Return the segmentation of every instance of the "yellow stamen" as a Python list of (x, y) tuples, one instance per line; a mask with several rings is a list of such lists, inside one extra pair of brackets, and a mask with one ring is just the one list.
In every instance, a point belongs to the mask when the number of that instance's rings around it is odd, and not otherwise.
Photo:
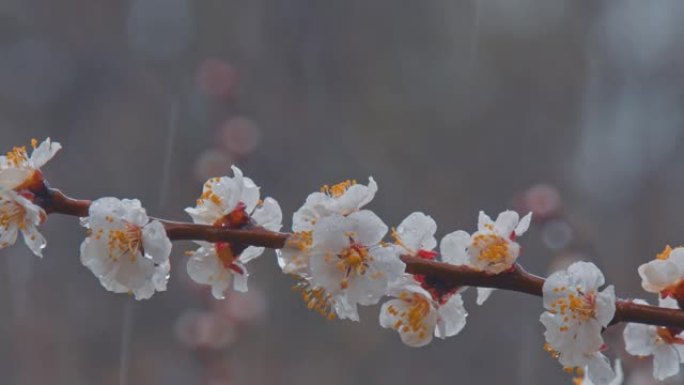
[(142, 228), (132, 224), (126, 223), (123, 230), (109, 230), (108, 245), (110, 258), (116, 261), (122, 256), (129, 252), (130, 254), (131, 262), (135, 262), (137, 257), (138, 253), (142, 251)]
[(673, 250), (671, 246), (669, 245), (667, 245), (662, 252), (656, 255), (656, 259), (659, 260), (667, 260)]
[(340, 183), (336, 184), (332, 186), (325, 185), (321, 188), (321, 192), (325, 193), (333, 197), (338, 197), (344, 194), (349, 188), (357, 183), (356, 180), (347, 180)]
[(334, 320), (336, 316), (334, 309), (335, 301), (331, 295), (322, 288), (318, 287), (312, 287), (306, 280), (300, 280), (292, 289), (301, 293), (302, 298), (306, 304), (307, 308), (316, 312), (330, 320)]
[(496, 234), (477, 234), (473, 239), (473, 247), (480, 250), (478, 257), (479, 260), (484, 261), (490, 264), (504, 263), (510, 258), (509, 241)]
[(406, 332), (418, 333), (420, 338), (425, 338), (428, 332), (433, 332), (427, 330), (427, 326), (424, 322), (426, 316), (430, 313), (431, 305), (427, 298), (417, 293), (402, 292), (399, 297), (402, 300), (406, 302), (409, 306), (407, 310), (400, 312), (395, 306), (389, 306), (388, 309), (389, 314), (399, 318), (393, 325), (394, 329)]

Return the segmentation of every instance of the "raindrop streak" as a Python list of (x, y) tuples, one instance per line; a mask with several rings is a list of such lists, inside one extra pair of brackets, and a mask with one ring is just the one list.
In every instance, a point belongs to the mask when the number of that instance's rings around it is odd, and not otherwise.
[(160, 183), (159, 202), (159, 208), (163, 207), (167, 199), (168, 183), (169, 185), (171, 166), (171, 159), (173, 152), (177, 130), (178, 110), (178, 98), (174, 98), (171, 102), (169, 114), (169, 122), (168, 131), (166, 137), (166, 143), (163, 166), (161, 184)]
[(120, 351), (119, 385), (127, 385), (128, 376), (130, 361), (130, 344), (132, 332), (133, 310), (133, 306), (134, 302), (131, 298), (127, 298), (124, 306), (123, 313), (122, 327)]
[(469, 59), (468, 68), (466, 69), (469, 73), (469, 77), (473, 77), (473, 76), (477, 70), (477, 59), (479, 48), (479, 40), (480, 18), (480, 0), (473, 0), (473, 20), (472, 31), (470, 40), (469, 55)]
[[(161, 186), (159, 196), (159, 208), (163, 207), (167, 197), (166, 193), (170, 177), (170, 169), (177, 128), (178, 110), (178, 99), (174, 98), (171, 102), (169, 113), (169, 122), (166, 140)], [(124, 305), (123, 314), (120, 353), (119, 385), (128, 385), (128, 375), (130, 363), (130, 341), (131, 341), (134, 310), (134, 301), (128, 298)]]

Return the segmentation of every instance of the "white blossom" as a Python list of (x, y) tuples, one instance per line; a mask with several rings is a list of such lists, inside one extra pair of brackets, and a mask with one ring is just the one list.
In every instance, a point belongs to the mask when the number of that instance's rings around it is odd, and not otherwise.
[(312, 242), (309, 252), (309, 260), (311, 277), (307, 280), (311, 288), (323, 290), (322, 294), (340, 318), (358, 319), (357, 305), (375, 305), (383, 295), (387, 294), (391, 283), (403, 275), (405, 265), (400, 259), (395, 246), (387, 246), (380, 243), (387, 232), (387, 226), (371, 211), (363, 210), (347, 215), (334, 214), (319, 219), (312, 230)]
[(312, 230), (318, 219), (327, 216), (334, 214), (338, 214), (344, 216), (348, 215), (359, 210), (373, 199), (378, 189), (377, 184), (372, 177), (369, 177), (369, 182), (367, 186), (355, 183), (357, 181), (350, 180), (331, 186), (323, 186), (320, 192), (314, 192), (308, 196), (303, 206), (293, 214), (293, 232), (309, 231)]
[[(678, 247), (673, 249), (668, 245), (663, 252), (657, 255), (656, 259), (638, 267), (638, 272), (642, 280), (642, 286), (646, 291), (654, 293), (660, 293), (664, 296), (677, 296), (679, 290), (684, 290), (684, 247)], [(679, 296), (684, 295), (682, 292)]]
[(585, 262), (576, 262), (563, 271), (556, 272), (547, 278), (543, 286), (543, 300), (546, 310), (539, 319), (546, 328), (545, 336), (548, 350), (552, 351), (558, 358), (560, 363), (566, 368), (587, 367), (588, 377), (596, 384), (603, 385), (609, 383), (615, 376), (608, 360), (601, 352), (604, 346), (601, 330), (609, 324), (615, 313), (615, 296), (613, 286), (609, 286), (599, 293), (598, 289), (604, 284), (604, 276), (594, 264)]
[[(608, 385), (622, 385), (624, 381), (624, 375), (622, 367), (621, 359), (616, 359), (614, 369), (615, 373), (615, 377), (612, 381), (608, 382)], [(587, 374), (589, 368), (584, 368), (583, 372), (583, 377), (574, 380), (574, 385), (596, 385), (589, 378)]]
[(419, 347), (426, 345), (431, 342), (433, 335), (443, 339), (458, 334), (466, 324), (467, 313), (463, 305), (463, 301), (460, 294), (451, 295), (444, 303), (437, 302), (430, 293), (421, 287), (417, 281), (410, 277), (404, 277), (400, 284), (392, 289), (391, 293), (395, 298), (384, 303), (381, 308), (379, 319), (380, 325), (385, 328), (392, 328), (398, 332), (402, 341), (408, 346)]
[[(684, 363), (684, 334), (679, 331), (674, 330), (664, 327), (643, 324), (629, 323), (624, 330), (625, 347), (628, 353), (638, 356), (653, 356), (653, 374), (656, 379), (661, 381), (666, 379), (679, 373), (680, 367), (680, 363)], [(660, 300), (659, 306), (662, 307), (678, 309), (677, 302), (670, 298)], [(646, 301), (636, 299), (633, 303), (647, 305)]]
[(31, 251), (37, 256), (42, 257), (42, 251), (45, 247), (46, 243), (45, 238), (37, 231), (37, 226), (44, 222), (46, 218), (46, 214), (44, 210), (22, 195), (12, 190), (0, 192), (0, 249), (4, 248), (15, 243), (19, 232), (23, 235), (24, 241)]
[[(492, 221), (484, 212), (480, 212), (478, 222), (478, 231), (471, 235), (464, 231), (459, 230), (448, 234), (441, 240), (440, 247), (443, 262), (457, 265), (466, 265), (478, 270), (486, 271), (492, 274), (498, 274), (509, 270), (514, 264), (520, 254), (520, 245), (515, 241), (518, 236), (522, 236), (528, 229), (531, 221), (531, 212), (521, 219), (517, 213), (509, 210), (499, 214), (496, 221)], [(490, 288), (478, 288), (477, 304), (482, 305), (489, 297), (494, 290)]]
[(402, 253), (417, 256), (431, 257), (437, 254), (432, 251), (436, 246), (437, 242), (434, 236), (437, 228), (436, 222), (429, 216), (419, 212), (414, 212), (404, 219), (397, 228), (392, 233), (395, 243), (403, 249)]
[[(272, 231), (279, 231), (282, 226), (282, 212), (277, 201), (269, 197), (262, 201), (259, 200), (260, 194), (259, 189), (250, 178), (244, 177), (240, 169), (232, 166), (234, 177), (210, 178), (204, 185), (202, 194), (195, 207), (186, 209), (196, 223), (232, 229), (240, 229), (260, 227)], [(264, 247), (250, 246), (243, 249), (239, 246), (226, 242), (211, 243), (198, 241), (200, 247), (192, 253), (187, 265), (189, 275), (197, 283), (211, 285), (214, 298), (223, 299), (229, 287), (242, 292), (247, 291), (247, 274), (246, 263), (260, 256), (264, 251)]]
[(29, 157), (25, 147), (16, 147), (4, 156), (0, 156), (0, 190), (20, 189), (35, 179), (42, 180), (42, 176), (39, 169), (44, 165), (61, 149), (61, 145), (56, 142), (51, 142), (49, 137), (39, 145), (34, 138), (31, 143), (33, 150)]
[(45, 238), (38, 232), (37, 227), (45, 221), (47, 216), (44, 210), (34, 203), (34, 192), (27, 190), (35, 184), (43, 182), (42, 175), (39, 169), (62, 147), (59, 143), (52, 143), (49, 138), (39, 145), (35, 139), (31, 143), (34, 149), (29, 157), (25, 147), (15, 147), (5, 155), (0, 157), (0, 249), (4, 248), (15, 243), (19, 232), (22, 233), (25, 243), (34, 254), (41, 257), (46, 244)]
[(150, 298), (157, 291), (165, 291), (170, 269), (169, 258), (171, 243), (162, 224), (157, 220), (150, 221), (145, 211), (138, 200), (119, 199), (108, 197), (93, 201), (89, 209), (89, 216), (81, 219), (81, 224), (88, 229), (88, 235), (81, 245), (81, 262), (91, 270), (107, 290), (118, 293), (132, 293), (137, 300)]
[(294, 213), (292, 229), (294, 233), (289, 239), (285, 247), (276, 251), (279, 265), (285, 274), (292, 274), (306, 279), (310, 278), (309, 258), (310, 248), (312, 244), (312, 230), (319, 219), (327, 216), (336, 215), (346, 216), (358, 211), (373, 199), (378, 188), (377, 183), (370, 176), (368, 186), (358, 184), (354, 181), (350, 180), (331, 186), (323, 186), (320, 192), (315, 192), (309, 195), (303, 205)]

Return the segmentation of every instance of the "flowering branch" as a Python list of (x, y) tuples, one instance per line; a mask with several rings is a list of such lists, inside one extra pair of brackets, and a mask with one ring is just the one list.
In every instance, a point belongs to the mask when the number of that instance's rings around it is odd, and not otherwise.
[[(508, 290), (542, 297), (543, 278), (529, 273), (517, 264), (510, 271), (495, 275), (473, 269), (464, 265), (454, 265), (407, 255), (400, 258), (406, 265), (406, 273), (429, 276), (439, 280), (444, 286), (454, 289), (463, 286), (482, 287)], [(245, 230), (233, 229), (183, 222), (160, 220), (171, 240), (200, 240), (210, 242), (229, 242), (245, 246), (258, 246), (276, 249), (284, 248), (290, 234), (270, 231), (258, 228)], [(638, 323), (677, 328), (684, 328), (684, 311), (676, 309), (663, 308), (647, 305), (636, 304), (628, 300), (617, 300), (616, 305), (617, 309), (610, 325), (622, 322)], [(90, 201), (70, 198), (57, 189), (47, 189), (41, 206), (46, 212), (87, 218)]]
[(515, 211), (504, 211), (494, 220), (480, 211), (476, 232), (452, 231), (437, 242), (435, 220), (419, 211), (411, 214), (389, 233), (393, 242), (384, 241), (389, 229), (374, 212), (362, 208), (374, 198), (378, 188), (372, 177), (366, 186), (351, 180), (313, 192), (293, 215), (292, 233), (280, 232), (283, 214), (275, 198), (260, 199), (260, 188), (233, 165), (233, 177), (209, 178), (195, 206), (184, 209), (194, 222), (178, 222), (149, 217), (139, 200), (107, 197), (91, 201), (74, 199), (48, 186), (40, 169), (62, 146), (47, 139), (40, 144), (32, 140), (33, 151), (30, 157), (24, 147), (16, 147), (0, 160), (0, 249), (15, 243), (20, 233), (33, 253), (41, 257), (47, 240), (37, 231), (49, 213), (78, 216), (88, 235), (81, 245), (81, 261), (108, 291), (133, 294), (136, 299), (148, 299), (156, 292), (165, 290), (170, 275), (172, 240), (194, 240), (200, 247), (188, 253), (187, 272), (195, 282), (211, 286), (213, 297), (223, 299), (228, 289), (247, 291), (247, 263), (261, 255), (267, 247), (276, 251), (280, 268), (297, 279), (296, 287), (308, 307), (331, 319), (338, 318), (359, 321), (358, 307), (378, 304), (384, 297), (392, 297), (381, 305), (379, 322), (382, 327), (396, 330), (405, 344), (415, 347), (427, 345), (433, 337), (444, 338), (458, 334), (466, 324), (467, 313), (461, 293), (466, 287), (477, 287), (477, 304), (482, 305), (496, 288), (541, 297), (545, 310), (538, 319), (545, 327), (546, 348), (566, 369), (587, 368), (587, 379), (598, 385), (612, 385), (617, 377), (603, 352), (607, 348), (602, 335), (603, 329), (621, 322), (629, 323), (624, 331), (625, 349), (633, 355), (654, 355), (654, 376), (660, 380), (677, 374), (684, 355), (684, 248), (667, 248), (652, 261), (641, 265), (638, 270), (645, 291), (661, 295), (658, 308), (643, 300), (617, 300), (613, 285), (606, 286), (602, 272), (592, 263), (579, 261), (544, 278), (528, 273), (517, 263), (521, 248), (517, 240), (531, 225), (531, 213), (521, 218)]

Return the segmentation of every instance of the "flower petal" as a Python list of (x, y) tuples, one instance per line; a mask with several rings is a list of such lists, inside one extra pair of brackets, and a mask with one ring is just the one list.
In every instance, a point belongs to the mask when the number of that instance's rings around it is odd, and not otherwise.
[(270, 231), (279, 231), (282, 227), (282, 211), (277, 201), (271, 197), (267, 197), (263, 202), (263, 203), (256, 208), (251, 216), (256, 225), (264, 228)]
[(660, 381), (675, 375), (680, 372), (680, 358), (676, 349), (669, 345), (660, 345), (654, 352), (653, 374), (656, 379)]
[(145, 255), (150, 257), (155, 263), (162, 263), (168, 260), (172, 248), (172, 244), (161, 222), (157, 220), (153, 220), (142, 228), (142, 239)]
[(437, 224), (431, 217), (420, 212), (414, 212), (404, 219), (397, 228), (397, 234), (404, 245), (413, 251), (424, 250), (431, 250), (436, 246), (437, 242), (434, 236), (437, 228)]
[(531, 223), (532, 216), (532, 212), (530, 212), (522, 218), (519, 222), (515, 229), (515, 232), (516, 236), (521, 236), (528, 230)]
[(443, 262), (455, 265), (464, 265), (467, 261), (467, 248), (470, 243), (470, 236), (467, 232), (459, 230), (448, 234), (441, 239), (440, 246), (441, 256)]
[(495, 289), (478, 287), (477, 290), (477, 297), (476, 302), (479, 306), (483, 305), (490, 296), (493, 291), (495, 291)]
[(519, 220), (519, 214), (514, 211), (508, 210), (499, 214), (495, 222), (494, 227), (496, 233), (505, 238), (509, 237), (513, 234), (515, 229), (518, 224)]
[(435, 337), (444, 338), (456, 335), (465, 327), (468, 313), (464, 307), (464, 305), (461, 294), (454, 294), (446, 303), (438, 307), (439, 320), (436, 328), (435, 329)]

